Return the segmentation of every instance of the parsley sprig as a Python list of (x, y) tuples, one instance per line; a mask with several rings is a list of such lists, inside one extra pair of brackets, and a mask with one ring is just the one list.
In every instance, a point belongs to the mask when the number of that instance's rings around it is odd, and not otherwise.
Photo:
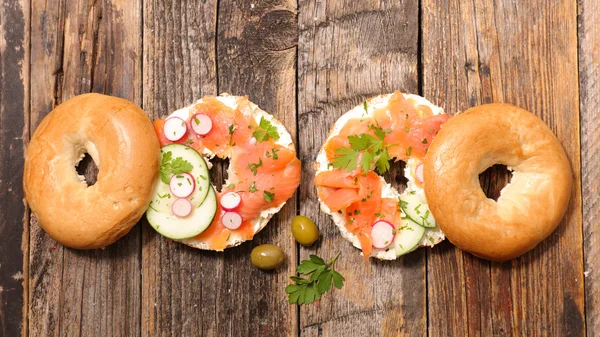
[(369, 128), (374, 131), (374, 135), (364, 133), (357, 135), (353, 135), (347, 136), (351, 147), (340, 147), (334, 151), (339, 155), (334, 158), (333, 165), (334, 168), (345, 169), (350, 172), (355, 169), (358, 163), (364, 172), (370, 171), (371, 165), (374, 161), (376, 170), (381, 174), (385, 173), (390, 167), (389, 161), (390, 157), (388, 150), (390, 145), (385, 145), (383, 141), (387, 133), (391, 132), (391, 130), (384, 130), (380, 127), (371, 125)]
[(162, 157), (160, 169), (160, 178), (163, 183), (169, 184), (171, 176), (171, 174), (177, 174), (186, 173), (192, 171), (193, 165), (181, 157), (178, 157), (174, 159), (172, 157), (172, 151), (167, 151), (169, 152), (164, 153)]
[(253, 136), (258, 142), (262, 142), (266, 141), (271, 138), (277, 140), (280, 138), (279, 134), (276, 127), (271, 124), (271, 122), (261, 117), (261, 119), (257, 130), (253, 132)]
[(310, 254), (310, 260), (303, 260), (297, 268), (297, 273), (303, 275), (311, 276), (307, 278), (296, 276), (291, 276), (290, 279), (295, 282), (287, 286), (285, 290), (288, 295), (288, 302), (291, 304), (309, 304), (320, 299), (323, 294), (331, 289), (331, 283), (338, 289), (342, 289), (345, 278), (335, 270), (335, 263), (342, 252), (338, 252), (338, 254), (328, 263), (318, 256)]

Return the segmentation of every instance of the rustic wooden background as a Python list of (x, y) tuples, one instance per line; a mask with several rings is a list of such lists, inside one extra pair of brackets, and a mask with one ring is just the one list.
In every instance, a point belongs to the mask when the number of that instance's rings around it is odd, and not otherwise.
[[(600, 108), (600, 3), (596, 0), (196, 0), (2, 0), (0, 18), (0, 336), (148, 336), (505, 336), (509, 335), (590, 336), (600, 335), (600, 146), (598, 112)], [(126, 237), (106, 249), (82, 252), (63, 248), (44, 234), (22, 201), (22, 154), (35, 127), (52, 108), (73, 95), (95, 91), (130, 99), (143, 107), (150, 117), (159, 117), (200, 97), (225, 92), (246, 95), (282, 120), (295, 139), (304, 166), (302, 183), (296, 196), (254, 241), (222, 253), (202, 252), (165, 240), (142, 221)], [(397, 89), (423, 95), (450, 113), (486, 102), (511, 102), (541, 115), (559, 137), (571, 161), (575, 182), (567, 216), (553, 235), (531, 252), (506, 264), (491, 263), (461, 252), (446, 242), (432, 249), (421, 249), (394, 262), (363, 262), (358, 252), (340, 237), (328, 217), (319, 212), (312, 177), (312, 162), (330, 126), (339, 115), (368, 97)], [(341, 249), (338, 268), (347, 280), (344, 289), (325, 296), (318, 304), (300, 307), (287, 304), (284, 289), (298, 262), (312, 252), (329, 258)], [(248, 260), (252, 247), (267, 242), (278, 244), (287, 253), (288, 263), (273, 273), (264, 273), (252, 268)], [(296, 213), (316, 219), (323, 236), (313, 248), (299, 247), (291, 237), (289, 222)], [(492, 170), (481, 179), (487, 192), (496, 195), (508, 176), (501, 170)], [(399, 164), (388, 178), (402, 187)], [(217, 165), (214, 173), (221, 178), (224, 165)]]

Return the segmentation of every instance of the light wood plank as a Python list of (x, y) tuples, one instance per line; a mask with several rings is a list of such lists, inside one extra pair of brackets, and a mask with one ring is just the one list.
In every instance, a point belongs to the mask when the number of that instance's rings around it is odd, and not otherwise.
[(598, 227), (600, 220), (600, 122), (598, 117), (600, 109), (600, 2), (591, 0), (580, 0), (579, 5), (579, 74), (580, 96), (581, 136), (581, 156), (583, 221), (585, 286), (585, 300), (587, 332), (590, 337), (600, 330), (600, 231)]
[[(565, 218), (555, 233), (525, 256), (504, 264), (490, 264), (463, 253), (447, 245), (428, 254), (429, 328), (432, 335), (584, 335), (581, 207), (578, 97), (577, 82), (577, 14), (575, 1), (552, 2), (540, 1), (522, 2), (479, 0), (466, 2), (453, 0), (441, 1), (424, 0), (422, 7), (423, 33), (423, 91), (425, 96), (435, 100), (449, 112), (456, 112), (478, 104), (490, 102), (507, 102), (524, 107), (537, 114), (548, 123), (561, 141), (570, 159), (573, 171), (574, 184), (571, 202)], [(486, 179), (488, 189), (496, 189), (504, 183), (505, 177), (496, 171)]]
[[(363, 1), (321, 1), (305, 0), (300, 2), (299, 25), (300, 29), (298, 69), (298, 88), (300, 151), (304, 174), (300, 190), (300, 213), (314, 219), (321, 231), (321, 238), (313, 248), (301, 249), (300, 259), (305, 259), (313, 252), (327, 260), (342, 251), (336, 267), (347, 280), (344, 288), (325, 295), (318, 304), (301, 306), (300, 331), (302, 336), (357, 336), (426, 335), (426, 317), (425, 250), (421, 249), (395, 261), (374, 261), (365, 262), (359, 251), (343, 238), (329, 217), (321, 212), (312, 180), (314, 176), (313, 162), (331, 127), (338, 117), (368, 97), (397, 90), (418, 94), (418, 22), (419, 10), (417, 1), (392, 2), (375, 0)], [(401, 165), (397, 164), (386, 178), (402, 190), (401, 180), (392, 179), (402, 176)]]
[[(105, 1), (65, 0), (52, 3), (34, 0), (32, 4), (32, 64), (31, 127), (33, 131), (40, 121), (54, 106), (75, 95), (93, 91), (122, 97), (141, 104), (141, 58), (140, 3), (133, 1)], [(33, 336), (51, 336), (92, 335), (107, 336), (140, 335), (140, 231), (138, 225), (124, 238), (106, 249), (90, 251), (79, 251), (63, 248), (46, 235), (32, 215), (31, 220), (29, 333)], [(90, 164), (85, 172), (88, 177), (94, 174), (94, 166)]]
[(27, 276), (29, 235), (27, 210), (22, 201), (23, 197), (22, 181), (23, 173), (23, 151), (28, 139), (29, 103), (29, 17), (30, 5), (28, 1), (18, 0), (4, 1), (0, 10), (0, 145), (0, 217), (0, 255), (2, 259), (0, 266), (0, 335), (5, 336), (27, 335), (27, 292), (28, 280)]

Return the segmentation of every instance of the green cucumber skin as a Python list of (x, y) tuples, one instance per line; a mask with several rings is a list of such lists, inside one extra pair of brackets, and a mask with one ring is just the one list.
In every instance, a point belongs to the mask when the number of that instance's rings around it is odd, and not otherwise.
[[(185, 145), (179, 144), (170, 144), (161, 148), (161, 155), (171, 151), (173, 158), (181, 157), (190, 162), (193, 166), (191, 173), (196, 181), (196, 189), (188, 199), (192, 202), (193, 208), (200, 207), (202, 203), (207, 196), (210, 188), (211, 188), (208, 167), (203, 157), (193, 149)], [(168, 184), (163, 183), (159, 177), (155, 183), (153, 198), (152, 200), (155, 210), (166, 213), (171, 212), (171, 205), (178, 198), (172, 195)]]
[(183, 218), (179, 218), (171, 214), (166, 214), (155, 210), (151, 204), (146, 213), (146, 217), (149, 223), (157, 232), (166, 237), (171, 239), (178, 240), (190, 238), (200, 234), (206, 230), (212, 223), (216, 214), (218, 209), (216, 193), (211, 185), (208, 195), (200, 207), (193, 209), (191, 214), (187, 217)]
[(161, 148), (161, 155), (171, 151), (173, 159), (180, 157), (190, 162), (193, 166), (191, 173), (196, 181), (196, 190), (188, 198), (192, 203), (193, 208), (191, 214), (184, 218), (180, 218), (172, 214), (171, 205), (177, 198), (170, 193), (170, 189), (168, 184), (163, 183), (160, 177), (156, 179), (153, 198), (146, 212), (146, 217), (151, 226), (159, 233), (168, 238), (178, 240), (194, 237), (207, 229), (213, 221), (218, 209), (218, 202), (216, 193), (210, 182), (209, 170), (204, 157), (192, 148), (181, 144), (170, 144)]

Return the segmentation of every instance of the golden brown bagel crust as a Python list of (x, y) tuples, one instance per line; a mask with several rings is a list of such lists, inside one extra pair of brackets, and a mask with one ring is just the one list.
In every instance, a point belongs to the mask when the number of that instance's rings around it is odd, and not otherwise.
[[(472, 108), (450, 119), (439, 132), (428, 151), (424, 165), (424, 190), (432, 214), (449, 240), (459, 248), (489, 260), (502, 261), (514, 258), (532, 249), (554, 231), (565, 213), (571, 193), (572, 175), (568, 159), (559, 141), (543, 121), (526, 110), (507, 104), (488, 104)], [(512, 181), (501, 192), (497, 202), (486, 197), (479, 184), (478, 175), (494, 164), (503, 164), (513, 169)]]
[[(29, 204), (43, 229), (55, 240), (66, 246), (81, 249), (92, 249), (109, 245), (127, 233), (143, 214), (150, 200), (154, 181), (158, 174), (160, 150), (151, 122), (144, 112), (136, 105), (123, 99), (97, 94), (85, 94), (70, 99), (58, 106), (40, 123), (31, 140), (25, 156), (24, 181), (24, 191)], [(88, 187), (74, 168), (87, 151), (99, 168), (97, 183)]]

